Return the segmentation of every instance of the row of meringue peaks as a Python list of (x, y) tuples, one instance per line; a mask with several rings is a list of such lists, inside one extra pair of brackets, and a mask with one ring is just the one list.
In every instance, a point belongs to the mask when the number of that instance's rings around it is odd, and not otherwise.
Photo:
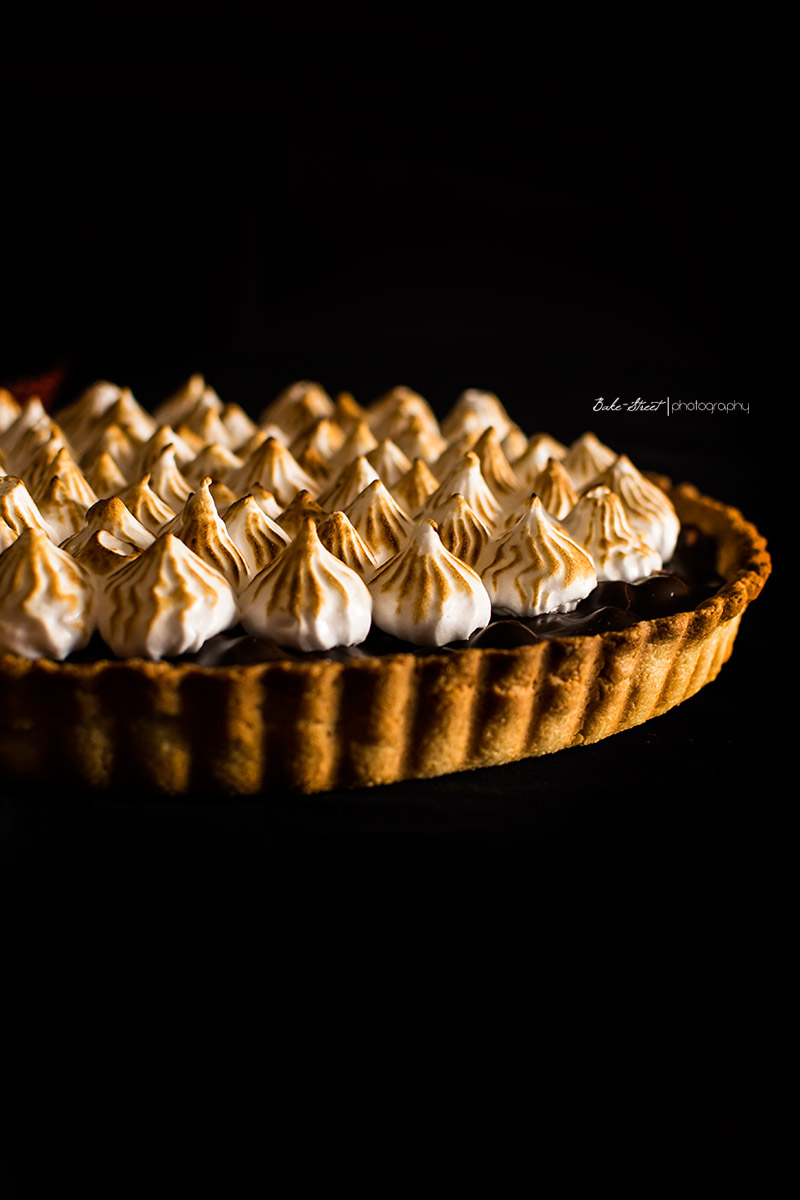
[[(323, 507), (306, 489), (299, 491), (283, 510), (276, 504), (270, 508), (276, 520), (250, 494), (238, 500), (228, 495), (222, 511), (249, 510), (248, 521), (239, 520), (239, 546), (234, 545), (218, 512), (218, 498), (209, 477), (193, 493), (185, 483), (169, 507), (150, 489), (148, 479), (116, 496), (77, 511), (70, 538), (53, 537), (74, 550), (101, 527), (122, 540), (143, 548), (142, 535), (152, 536), (167, 529), (179, 533), (188, 544), (199, 549), (208, 562), (219, 567), (238, 591), (249, 576), (279, 549), (282, 530), (293, 536), (302, 517), (322, 518), (329, 511), (344, 511), (378, 563), (397, 552), (421, 516), (433, 516), (437, 523), (447, 522), (447, 507), (457, 502), (462, 508), (452, 516), (466, 533), (466, 515), (470, 525), (467, 540), (458, 542), (458, 549), (472, 561), (477, 552), (466, 548), (470, 539), (487, 540), (514, 524), (526, 502), (505, 513), (486, 482), (476, 453), (469, 450), (441, 487), (431, 491), (433, 480), (418, 496), (425, 501), (420, 511), (410, 505), (413, 515), (400, 505), (364, 459), (355, 460)], [(603, 546), (607, 558), (617, 556), (627, 579), (646, 573), (640, 565), (654, 560), (637, 550), (627, 524), (666, 562), (671, 555), (680, 525), (664, 492), (642, 477), (623, 456), (606, 473), (607, 482), (625, 489), (624, 514), (616, 514), (611, 524), (616, 536), (610, 540), (607, 531), (597, 540), (596, 556)], [(53, 532), (20, 481), (5, 480), (0, 508), (6, 544), (21, 525), (36, 524)], [(549, 515), (565, 521), (578, 503), (573, 488), (562, 513), (544, 487), (539, 494)], [(540, 477), (540, 485), (561, 473), (562, 498), (570, 486), (558, 461), (552, 459)], [(123, 503), (142, 528), (140, 537), (130, 536), (115, 513), (124, 512)], [(16, 497), (17, 516), (9, 515), (9, 502)], [(575, 529), (581, 516), (571, 517)], [(590, 538), (589, 529), (580, 536)]]

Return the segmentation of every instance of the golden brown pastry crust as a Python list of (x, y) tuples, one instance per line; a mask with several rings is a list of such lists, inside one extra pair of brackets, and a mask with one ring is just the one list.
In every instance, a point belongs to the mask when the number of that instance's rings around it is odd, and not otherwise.
[(475, 648), (449, 654), (401, 654), (343, 662), (282, 660), (242, 666), (204, 667), (190, 663), (107, 660), (64, 664), (0, 654), (0, 766), (6, 779), (29, 782), (83, 783), (99, 789), (122, 787), (177, 794), (193, 791), (250, 794), (277, 787), (312, 792), (429, 777), (503, 763), (591, 743), (662, 714), (713, 680), (730, 654), (743, 611), (759, 594), (772, 568), (764, 537), (734, 509), (701, 495), (689, 484), (673, 487), (662, 478), (683, 523), (695, 524), (716, 538), (722, 588), (693, 611), (641, 622), (619, 632), (558, 638), (512, 649)]

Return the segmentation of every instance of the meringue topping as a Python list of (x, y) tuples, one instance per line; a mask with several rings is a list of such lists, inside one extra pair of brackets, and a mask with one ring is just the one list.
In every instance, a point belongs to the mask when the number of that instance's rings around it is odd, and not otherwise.
[(192, 494), (181, 511), (165, 528), (163, 532), (173, 533), (205, 562), (215, 568), (237, 592), (246, 584), (249, 574), (246, 562), (230, 536), (225, 524), (218, 511), (210, 490), (211, 479), (206, 477), (197, 491)]
[(74, 554), (90, 539), (93, 533), (99, 530), (105, 530), (114, 535), (121, 543), (130, 547), (130, 553), (150, 547), (155, 536), (137, 520), (119, 497), (111, 497), (97, 502), (87, 511), (84, 524), (81, 529), (63, 542), (63, 549)]
[(577, 501), (578, 495), (566, 470), (560, 460), (551, 457), (536, 478), (533, 489), (540, 498), (547, 512), (558, 520), (566, 516)]
[(631, 462), (627, 455), (620, 455), (596, 480), (597, 484), (605, 485), (621, 499), (630, 525), (650, 547), (656, 550), (665, 563), (673, 557), (680, 529), (680, 522), (671, 501), (664, 491), (645, 477)]
[(484, 478), (481, 469), (480, 460), (474, 451), (470, 449), (446, 477), (438, 489), (430, 496), (425, 512), (429, 514), (455, 494), (462, 494), (470, 507), (488, 527), (492, 528), (502, 515), (502, 507)]
[(109, 452), (103, 451), (94, 459), (86, 473), (86, 481), (98, 498), (106, 498), (125, 489), (127, 485), (126, 477), (118, 464)]
[(44, 492), (38, 499), (37, 506), (42, 516), (52, 532), (50, 537), (59, 545), (83, 527), (88, 506), (74, 496), (60, 475), (54, 475)]
[(383, 438), (378, 444), (367, 456), (368, 461), (375, 469), (379, 477), (390, 490), (412, 467), (411, 461), (391, 438)]
[(439, 433), (439, 423), (429, 403), (421, 394), (406, 386), (401, 385), (393, 388), (382, 395), (368, 407), (368, 419), (373, 432), (378, 440), (388, 436), (397, 442), (396, 434), (405, 427), (409, 420), (417, 416), (426, 428), (435, 433)]
[(399, 553), (380, 566), (368, 583), (372, 595), (374, 622), (384, 631), (413, 644), (441, 646), (469, 638), (472, 633), (488, 624), (491, 617), (491, 601), (478, 573), (446, 549), (439, 537), (435, 522), (423, 519), (418, 525), (413, 536)]
[(41, 529), (53, 542), (57, 536), (42, 516), (36, 504), (22, 479), (11, 475), (0, 477), (0, 551), (5, 550), (26, 528)]
[(272, 424), (284, 431), (287, 442), (293, 441), (308, 429), (313, 422), (321, 416), (331, 417), (335, 414), (333, 402), (323, 387), (318, 383), (307, 381), (298, 381), (285, 389), (262, 411), (259, 422), (262, 426)]
[(276, 557), (291, 540), (285, 530), (265, 512), (251, 494), (238, 500), (222, 514), (229, 535), (245, 561), (251, 578)]
[[(365, 636), (365, 615), (381, 612), (382, 628), (418, 645), (462, 639), (488, 620), (486, 606), (520, 615), (570, 610), (600, 578), (636, 580), (658, 569), (673, 553), (680, 525), (667, 495), (591, 432), (566, 446), (545, 432), (527, 439), (494, 393), (468, 388), (440, 424), (426, 398), (409, 388), (395, 387), (365, 408), (345, 392), (334, 403), (321, 385), (302, 381), (283, 390), (255, 422), (235, 404), (225, 404), (201, 375), (193, 375), (150, 416), (127, 389), (101, 380), (53, 418), (35, 397), (22, 404), (0, 392), (0, 554), (8, 553), (27, 529), (34, 528), (71, 556), (108, 599), (100, 607), (115, 613), (114, 645), (156, 657), (178, 653), (219, 627), (222, 610), (230, 623), (240, 611), (235, 596), (248, 597), (249, 631), (298, 648), (351, 644)], [(190, 588), (217, 597), (206, 616), (184, 615)], [(350, 575), (375, 587), (367, 605)], [(149, 606), (143, 599), (149, 578), (161, 590)], [(131, 578), (140, 590), (122, 592), (120, 581)], [(119, 635), (121, 625), (137, 626), (135, 635)]]
[(658, 552), (647, 545), (629, 524), (621, 499), (607, 487), (599, 485), (583, 493), (574, 507), (562, 523), (567, 532), (583, 547), (593, 560), (598, 580), (621, 580), (632, 582), (661, 569), (662, 561)]
[(320, 505), (327, 511), (345, 510), (369, 484), (378, 479), (378, 474), (363, 454), (351, 461), (331, 487), (326, 490), (319, 498)]
[(170, 443), (163, 447), (151, 465), (148, 474), (150, 487), (163, 502), (175, 512), (179, 512), (194, 490), (179, 468), (174, 445)]
[(537, 477), (545, 467), (549, 459), (562, 460), (567, 453), (567, 447), (562, 443), (547, 433), (537, 433), (528, 439), (527, 447), (519, 457), (513, 460), (512, 465), (515, 473), (523, 486), (534, 488)]
[(0, 387), (0, 435), (6, 431), (20, 415), (21, 408), (18, 402), (11, 392), (7, 388)]
[(321, 520), (317, 527), (317, 532), (323, 546), (363, 578), (368, 578), (378, 566), (377, 562), (369, 548), (343, 511), (336, 510)]
[(591, 557), (558, 524), (549, 518), (539, 497), (534, 495), (529, 500), (525, 511), (516, 524), (501, 537), (487, 552), (482, 577), (495, 609), (525, 618), (548, 612), (569, 612), (597, 586), (597, 576)]
[(151, 547), (106, 577), (105, 586), (98, 594), (97, 621), (100, 635), (117, 657), (143, 657), (156, 660), (198, 651), (209, 638), (233, 626), (239, 617), (234, 592), (223, 576), (173, 534), (165, 533), (158, 537)]
[(0, 556), (0, 649), (31, 658), (48, 657), (62, 662), (69, 654), (86, 646), (94, 629), (95, 592), (88, 573), (64, 551), (57, 547), (41, 529), (29, 527)]
[(305, 490), (316, 496), (318, 489), (317, 483), (298, 463), (286, 445), (273, 436), (268, 436), (245, 460), (241, 470), (230, 481), (232, 487), (242, 493), (250, 490), (253, 483), (257, 482), (272, 493), (282, 507), (288, 505), (298, 491)]
[(280, 645), (302, 651), (319, 651), (358, 644), (366, 638), (371, 624), (372, 604), (369, 591), (359, 575), (324, 547), (318, 536), (314, 520), (309, 517), (291, 544), (253, 579), (240, 598), (242, 622), (246, 630), (256, 636), (270, 638)]
[(508, 507), (520, 493), (521, 485), (503, 451), (496, 430), (490, 425), (481, 435), (472, 448), (479, 460), (482, 475), (502, 507)]
[(469, 431), (479, 435), (489, 427), (493, 427), (500, 441), (513, 429), (513, 423), (496, 394), (480, 389), (471, 388), (462, 392), (441, 426), (442, 433), (449, 441)]
[(406, 543), (414, 528), (414, 522), (393, 498), (380, 479), (375, 479), (361, 492), (345, 511), (351, 523), (368, 547), (377, 563), (382, 563), (397, 553)]
[(439, 482), (424, 460), (418, 457), (414, 459), (412, 465), (404, 475), (391, 489), (393, 496), (401, 506), (410, 516), (414, 517), (421, 513), (428, 499), (439, 487)]
[(159, 534), (165, 525), (175, 517), (175, 512), (150, 486), (150, 474), (145, 474), (141, 479), (118, 492), (118, 497), (135, 518), (153, 535)]
[(604, 444), (591, 432), (586, 432), (573, 442), (561, 460), (575, 487), (579, 491), (591, 483), (601, 471), (605, 470), (616, 458), (614, 451)]
[(302, 527), (306, 518), (311, 517), (319, 523), (326, 515), (326, 511), (314, 498), (309, 491), (304, 489), (299, 491), (288, 505), (275, 519), (276, 523), (287, 536), (287, 540), (293, 539)]
[(469, 506), (462, 494), (456, 493), (430, 514), (430, 518), (436, 522), (441, 541), (452, 554), (477, 570), (492, 539), (492, 534), (489, 528)]

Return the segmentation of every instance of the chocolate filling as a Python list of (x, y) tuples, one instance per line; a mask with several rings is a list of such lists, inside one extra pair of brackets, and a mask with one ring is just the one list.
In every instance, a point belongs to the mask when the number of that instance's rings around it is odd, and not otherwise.
[[(602, 582), (572, 612), (545, 614), (528, 619), (495, 613), (489, 625), (472, 635), (471, 639), (439, 648), (414, 646), (398, 639), (373, 626), (366, 640), (358, 646), (302, 654), (284, 649), (272, 641), (249, 636), (240, 625), (209, 640), (197, 654), (185, 655), (173, 661), (192, 662), (209, 667), (223, 667), (279, 660), (330, 659), (342, 661), (401, 653), (429, 654), (471, 648), (512, 648), (562, 636), (593, 635), (627, 628), (639, 621), (689, 611), (718, 591), (725, 581), (716, 572), (716, 541), (695, 526), (683, 526), (673, 558), (663, 569), (636, 583)], [(86, 648), (70, 657), (72, 662), (114, 658), (97, 633)]]

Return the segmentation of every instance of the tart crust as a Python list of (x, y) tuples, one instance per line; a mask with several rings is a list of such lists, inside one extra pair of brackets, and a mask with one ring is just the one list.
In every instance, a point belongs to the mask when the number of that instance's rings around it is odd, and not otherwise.
[(389, 783), (495, 765), (592, 743), (663, 714), (713, 680), (729, 657), (744, 609), (758, 596), (772, 568), (764, 537), (734, 509), (700, 494), (693, 486), (657, 479), (671, 497), (682, 522), (694, 524), (716, 539), (722, 588), (692, 611), (640, 622), (620, 632), (557, 638), (511, 649), (473, 648), (447, 654), (400, 654), (371, 659), (287, 661), (220, 667), (140, 660), (63, 663), (0, 654), (0, 766), (6, 778), (29, 783), (85, 784), (97, 789), (133, 787), (156, 793), (210, 792), (250, 795), (271, 788), (312, 792)]

